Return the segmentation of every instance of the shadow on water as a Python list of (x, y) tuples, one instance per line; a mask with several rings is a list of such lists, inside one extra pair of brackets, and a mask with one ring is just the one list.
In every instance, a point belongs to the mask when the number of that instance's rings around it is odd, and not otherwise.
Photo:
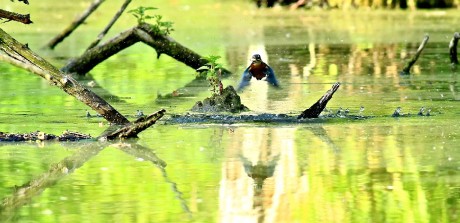
[[(191, 218), (191, 212), (176, 184), (168, 175), (166, 168), (167, 163), (160, 158), (150, 149), (133, 142), (132, 143), (126, 142), (115, 143), (101, 142), (95, 142), (91, 143), (82, 143), (83, 145), (78, 146), (77, 151), (73, 154), (50, 166), (48, 171), (36, 177), (28, 182), (20, 186), (15, 186), (11, 195), (4, 198), (3, 199), (0, 205), (0, 221), (4, 222), (14, 220), (15, 216), (18, 212), (17, 210), (32, 201), (34, 197), (39, 196), (45, 190), (57, 184), (65, 177), (71, 174), (106, 148), (111, 147), (117, 148), (129, 155), (142, 160), (151, 162), (156, 167), (159, 169), (166, 183), (171, 184), (171, 189), (179, 201), (184, 212), (188, 214)], [(68, 146), (74, 147), (74, 144), (69, 144)]]

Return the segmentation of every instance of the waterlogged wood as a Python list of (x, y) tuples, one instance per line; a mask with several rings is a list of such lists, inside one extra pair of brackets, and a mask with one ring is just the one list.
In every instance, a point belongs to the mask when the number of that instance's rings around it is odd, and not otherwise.
[(92, 42), (88, 48), (86, 49), (88, 50), (94, 47), (100, 43), (100, 42), (108, 32), (122, 14), (127, 7), (131, 2), (133, 0), (126, 0), (123, 4), (119, 10), (114, 16), (109, 23), (98, 36), (96, 40)]
[(60, 141), (76, 141), (88, 139), (92, 139), (93, 138), (89, 135), (76, 132), (66, 131), (65, 131), (59, 136), (42, 132), (39, 131), (28, 133), (19, 134), (17, 133), (6, 133), (0, 132), (0, 142), (9, 142), (32, 141), (47, 141), (51, 140)]
[(339, 89), (340, 83), (339, 84), (338, 82), (333, 85), (331, 89), (326, 92), (318, 101), (309, 108), (302, 112), (298, 117), (298, 119), (311, 118), (318, 118), (320, 114), (324, 109), (326, 106), (328, 102), (332, 97), (334, 93)]
[(5, 11), (7, 10), (0, 9), (0, 18), (4, 18), (9, 20), (10, 21), (16, 21), (25, 24), (29, 24), (33, 23), (30, 19), (30, 14), (21, 14), (13, 12)]
[(0, 59), (1, 59), (14, 65), (30, 71), (33, 73), (38, 75), (45, 79), (51, 84), (60, 88), (68, 94), (73, 96), (90, 107), (104, 117), (109, 122), (117, 124), (126, 124), (130, 122), (109, 104), (103, 99), (90, 90), (73, 79), (70, 75), (66, 75), (28, 48), (28, 46), (20, 43), (13, 38), (1, 29), (0, 30), (0, 49), (9, 56), (1, 56)]
[(449, 44), (449, 52), (451, 64), (452, 65), (454, 66), (459, 64), (459, 62), (457, 56), (457, 48), (458, 42), (460, 38), (460, 33), (456, 32), (451, 40)]
[(85, 12), (75, 19), (64, 31), (59, 34), (48, 43), (47, 46), (48, 48), (53, 49), (76, 29), (98, 8), (105, 0), (95, 0), (85, 11)]
[(425, 47), (429, 39), (429, 36), (427, 35), (426, 34), (422, 42), (414, 55), (406, 64), (400, 73), (402, 75), (408, 75), (410, 74), (410, 70), (415, 63), (418, 59), (421, 53)]
[[(77, 58), (73, 59), (67, 64), (61, 70), (67, 73), (76, 73), (81, 75), (85, 74), (91, 70), (97, 65), (107, 59), (111, 56), (132, 45), (138, 42), (142, 42), (152, 47), (157, 51), (158, 57), (162, 54), (165, 54), (179, 61), (196, 70), (210, 62), (198, 54), (177, 42), (170, 37), (159, 33), (153, 28), (151, 24), (144, 23), (140, 25), (129, 29), (121, 33), (110, 40), (85, 52), (84, 54)], [(222, 71), (223, 77), (231, 73), (228, 70), (223, 69)]]
[(116, 130), (102, 135), (98, 137), (98, 140), (102, 141), (107, 140), (111, 140), (119, 138), (136, 138), (138, 134), (139, 133), (148, 128), (157, 122), (160, 118), (164, 116), (166, 110), (163, 109), (159, 111), (151, 114), (145, 117), (141, 117), (135, 121), (120, 128)]

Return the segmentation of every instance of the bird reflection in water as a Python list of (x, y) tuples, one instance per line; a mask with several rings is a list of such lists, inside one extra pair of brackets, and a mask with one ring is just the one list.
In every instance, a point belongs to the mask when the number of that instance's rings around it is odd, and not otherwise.
[(273, 176), (275, 169), (277, 163), (279, 159), (279, 155), (276, 156), (266, 162), (261, 161), (259, 160), (256, 165), (252, 165), (254, 164), (246, 158), (240, 155), (240, 158), (243, 164), (246, 174), (254, 180), (254, 188), (257, 194), (261, 192), (265, 179), (266, 179)]

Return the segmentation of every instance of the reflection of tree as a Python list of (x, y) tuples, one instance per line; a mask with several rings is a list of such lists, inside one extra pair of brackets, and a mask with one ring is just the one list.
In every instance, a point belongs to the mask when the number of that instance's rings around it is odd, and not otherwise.
[(187, 213), (191, 213), (186, 203), (177, 187), (177, 184), (168, 177), (165, 167), (166, 167), (166, 162), (162, 160), (150, 149), (134, 143), (123, 143), (111, 144), (107, 142), (97, 142), (84, 145), (73, 154), (65, 158), (61, 161), (55, 164), (51, 165), (47, 172), (24, 184), (15, 188), (12, 194), (1, 201), (0, 208), (0, 221), (6, 221), (14, 217), (17, 212), (16, 210), (27, 204), (35, 197), (41, 194), (46, 189), (55, 185), (66, 176), (72, 173), (90, 160), (106, 147), (115, 147), (130, 155), (150, 162), (159, 168), (166, 182), (170, 184), (172, 190), (181, 203), (182, 209)]

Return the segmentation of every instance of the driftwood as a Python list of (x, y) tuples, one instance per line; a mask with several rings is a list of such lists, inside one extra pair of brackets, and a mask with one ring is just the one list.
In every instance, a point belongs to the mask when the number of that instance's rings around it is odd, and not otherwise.
[(4, 18), (9, 20), (7, 21), (16, 21), (25, 24), (29, 24), (33, 23), (30, 19), (30, 14), (21, 14), (0, 9), (0, 18)]
[(99, 43), (108, 32), (110, 29), (118, 19), (130, 3), (133, 0), (126, 0), (123, 4), (122, 6), (109, 23), (97, 37), (97, 39), (91, 43), (89, 47), (86, 49), (88, 50), (94, 47), (99, 44)]
[(298, 117), (298, 119), (309, 118), (318, 118), (320, 113), (323, 111), (326, 106), (328, 102), (332, 97), (334, 93), (339, 89), (340, 83), (339, 84), (338, 82), (333, 85), (331, 89), (326, 92), (318, 101), (309, 108), (302, 112)]
[(157, 157), (151, 150), (137, 144), (123, 143), (112, 144), (96, 142), (85, 145), (77, 150), (74, 154), (66, 158), (61, 161), (50, 166), (49, 170), (36, 178), (20, 186), (16, 186), (11, 195), (3, 199), (0, 204), (0, 222), (6, 222), (12, 218), (12, 214), (17, 213), (14, 211), (30, 202), (32, 198), (41, 194), (46, 189), (51, 187), (57, 183), (62, 179), (82, 166), (93, 157), (97, 155), (101, 151), (108, 146), (117, 148), (135, 157), (151, 162), (163, 172), (165, 172), (166, 162)]
[(89, 15), (90, 15), (106, 0), (95, 0), (87, 9), (84, 13), (75, 19), (64, 31), (59, 34), (48, 43), (47, 46), (48, 48), (53, 49), (83, 23)]
[(136, 138), (138, 133), (139, 133), (148, 128), (154, 124), (162, 117), (163, 117), (166, 111), (163, 109), (155, 113), (153, 113), (145, 117), (141, 117), (135, 121), (123, 127), (111, 132), (107, 133), (104, 134), (98, 137), (99, 140), (112, 140), (118, 138)]
[(411, 68), (415, 63), (419, 57), (421, 53), (425, 47), (429, 39), (429, 36), (427, 35), (426, 34), (422, 42), (414, 55), (406, 64), (400, 73), (402, 75), (408, 75), (410, 74), (410, 70)]
[[(111, 56), (132, 45), (138, 42), (142, 42), (152, 47), (157, 51), (158, 57), (162, 54), (166, 54), (179, 61), (196, 70), (209, 62), (208, 60), (177, 42), (170, 37), (159, 33), (153, 28), (151, 24), (144, 23), (129, 29), (121, 33), (110, 40), (100, 45), (90, 49), (85, 52), (80, 57), (73, 59), (67, 64), (61, 70), (67, 73), (85, 74), (91, 70), (97, 65)], [(223, 75), (227, 75), (231, 73), (227, 70), (223, 69), (222, 71)]]
[(109, 122), (117, 124), (126, 124), (130, 122), (109, 104), (93, 92), (73, 79), (72, 77), (61, 72), (55, 67), (28, 48), (27, 44), (25, 45), (21, 44), (1, 29), (0, 30), (0, 49), (9, 56), (0, 55), (0, 59), (8, 62), (14, 65), (30, 71), (33, 73), (38, 75), (45, 79), (51, 84), (57, 86), (67, 93), (73, 96), (87, 105), (104, 117)]
[(451, 64), (453, 66), (458, 65), (459, 63), (457, 56), (457, 45), (460, 38), (460, 33), (456, 32), (451, 40), (449, 44), (449, 52)]

